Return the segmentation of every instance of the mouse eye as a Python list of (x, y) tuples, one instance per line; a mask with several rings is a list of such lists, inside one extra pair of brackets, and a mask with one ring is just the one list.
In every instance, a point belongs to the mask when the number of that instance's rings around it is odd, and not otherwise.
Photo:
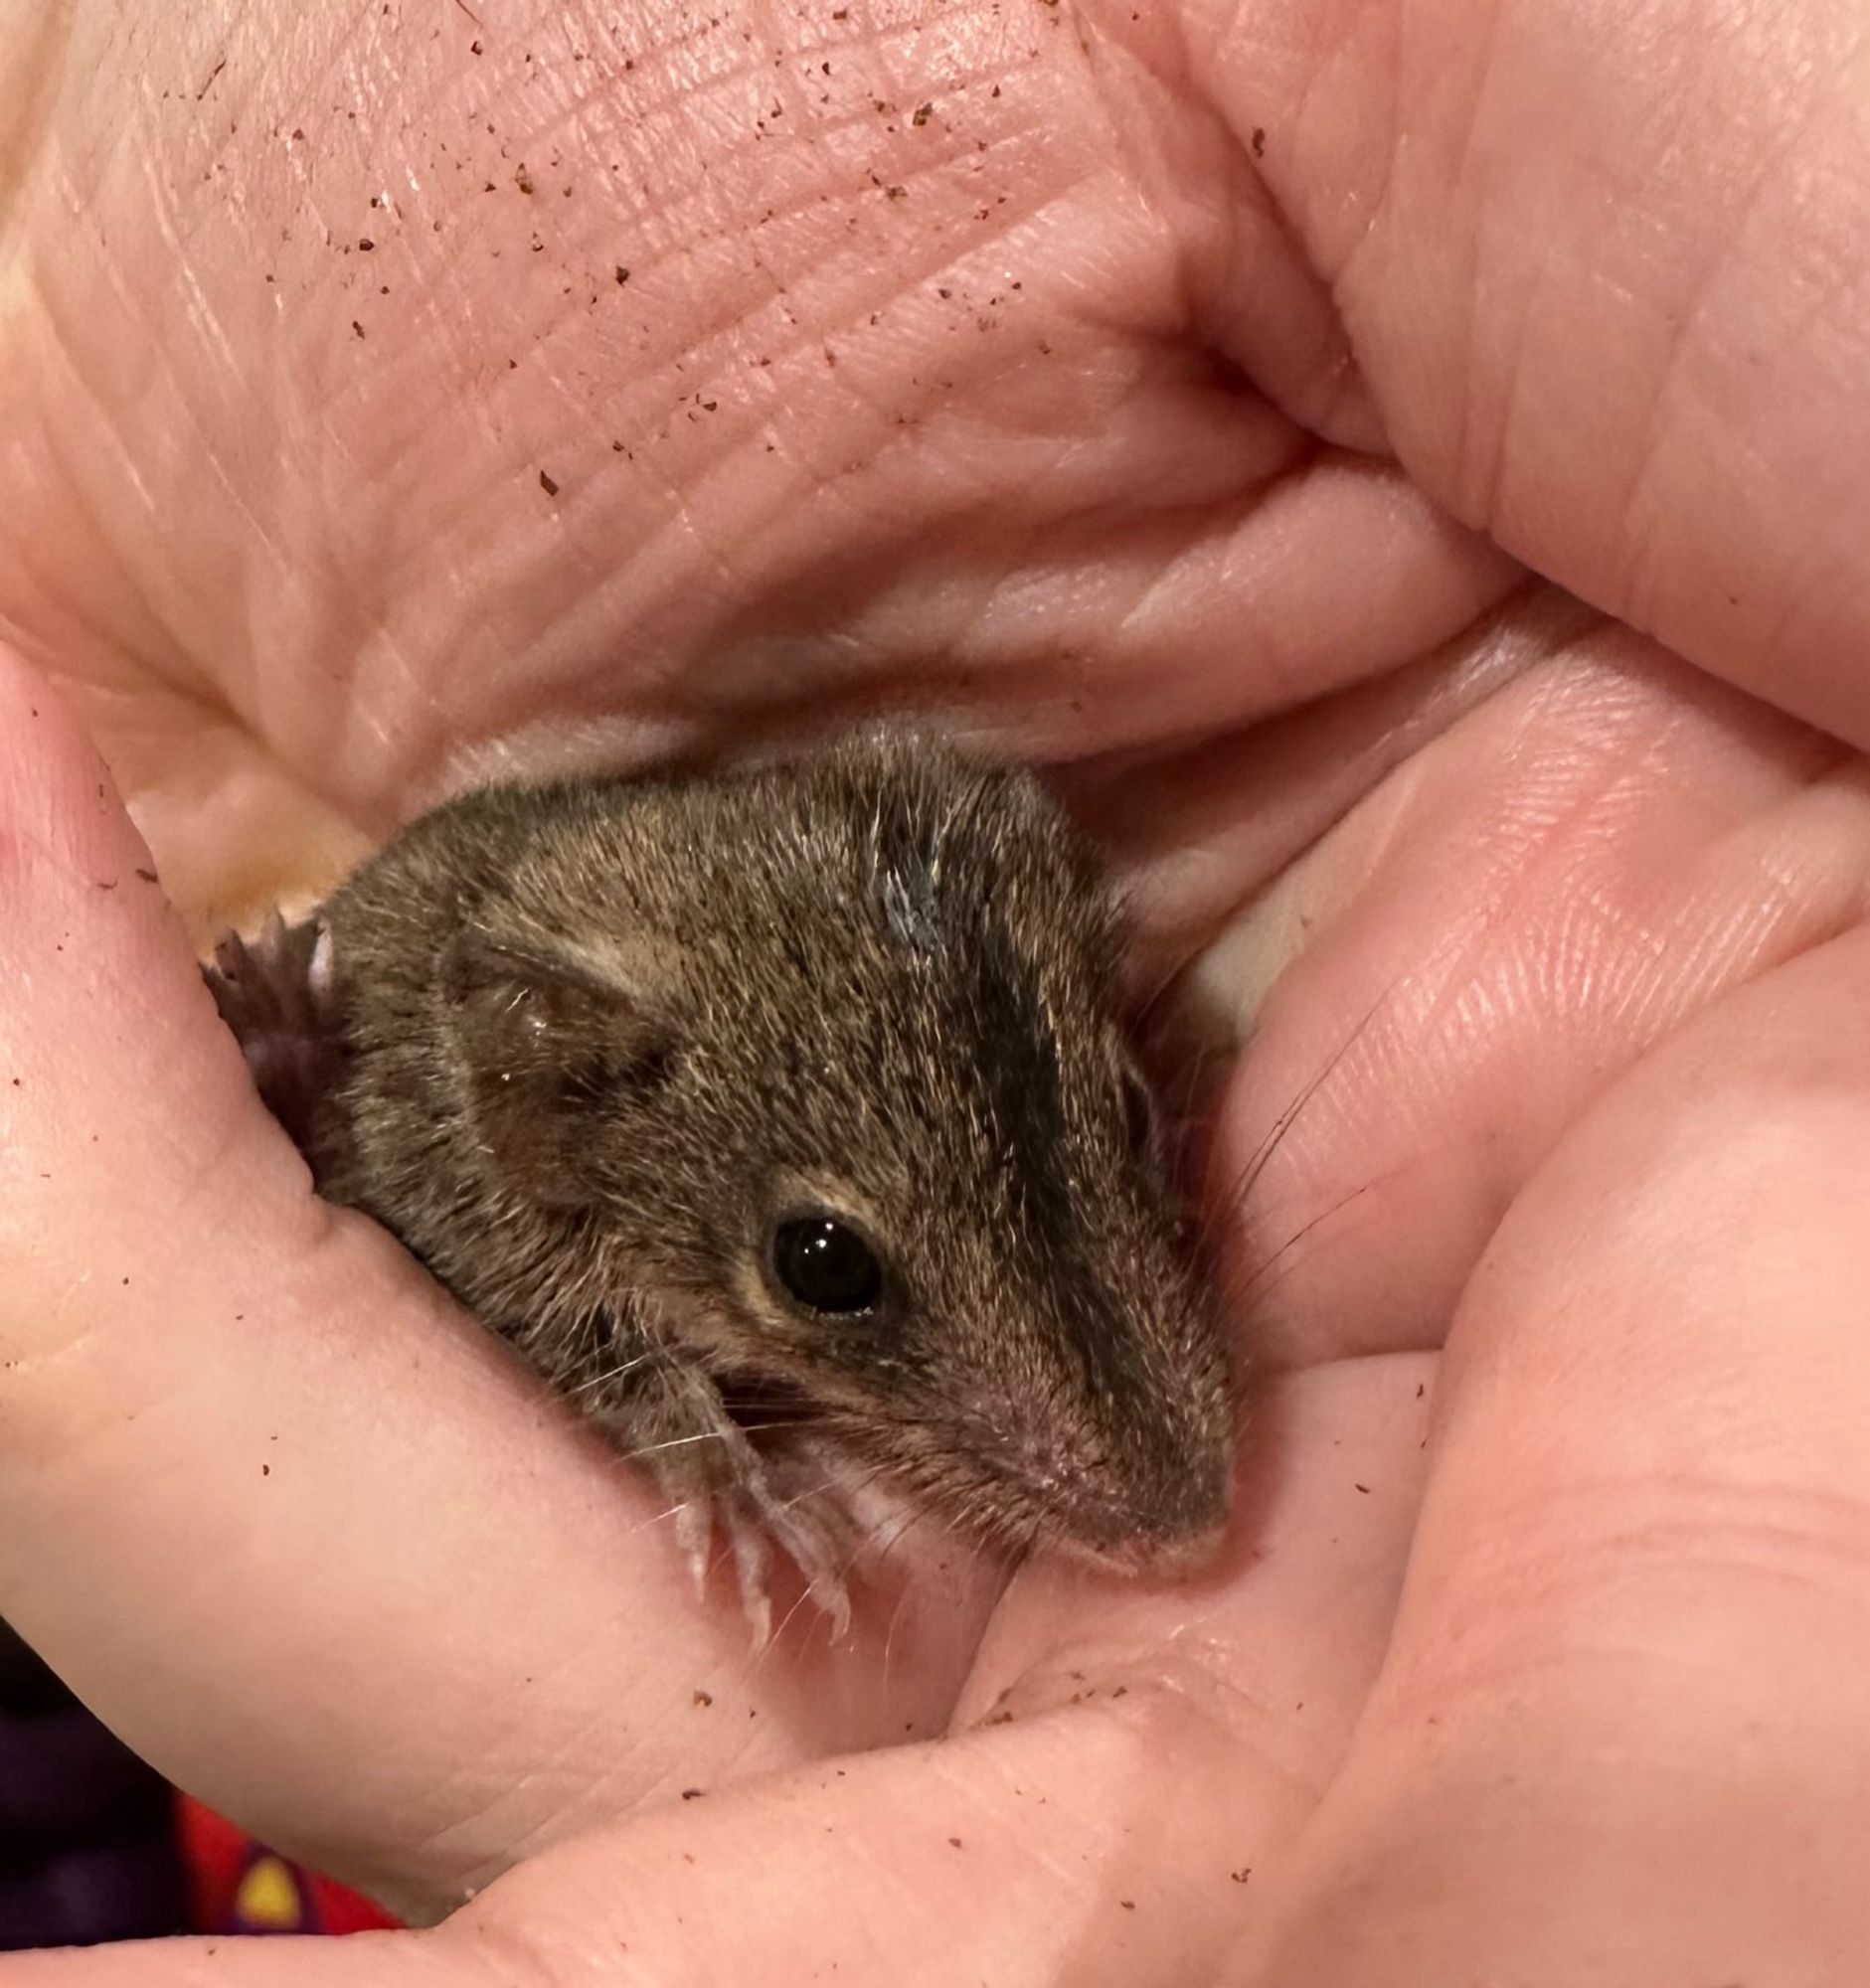
[(840, 1316), (870, 1312), (883, 1295), (884, 1274), (880, 1260), (868, 1242), (853, 1228), (830, 1217), (816, 1214), (784, 1220), (775, 1231), (772, 1243), (772, 1270), (782, 1288), (807, 1309), (820, 1314)]

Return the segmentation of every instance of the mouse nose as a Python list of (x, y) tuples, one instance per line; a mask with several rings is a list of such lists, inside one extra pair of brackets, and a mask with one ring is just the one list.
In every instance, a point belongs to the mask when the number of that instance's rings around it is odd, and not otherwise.
[(1007, 1475), (1023, 1485), (1040, 1509), (1042, 1534), (1053, 1546), (1071, 1556), (1111, 1571), (1168, 1578), (1194, 1574), (1214, 1562), (1227, 1533), (1231, 1460), (1226, 1448), (1192, 1432), (1128, 1448), (1101, 1443), (1084, 1431), (1026, 1430), (1010, 1441), (1004, 1431), (997, 1445)]
[(1157, 1578), (1178, 1579), (1206, 1572), (1219, 1558), (1229, 1530), (1225, 1516), (1202, 1530), (1165, 1539), (1147, 1539), (1137, 1542), (1129, 1553), (1107, 1558), (1105, 1564), (1116, 1566), (1120, 1571)]
[(1228, 1532), (1228, 1507), (1224, 1491), (1211, 1497), (1193, 1482), (1175, 1487), (1166, 1504), (1159, 1493), (1113, 1505), (1097, 1500), (1064, 1504), (1052, 1538), (1066, 1554), (1111, 1572), (1170, 1580), (1197, 1574), (1212, 1566), (1221, 1554)]

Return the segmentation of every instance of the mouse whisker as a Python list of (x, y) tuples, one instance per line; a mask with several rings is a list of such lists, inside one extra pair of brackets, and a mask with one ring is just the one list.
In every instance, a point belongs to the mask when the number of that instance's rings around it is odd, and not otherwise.
[(849, 1484), (834, 1472), (829, 1472), (815, 1483), (810, 1484), (779, 1503), (777, 1510), (789, 1511), (811, 1499), (833, 1494), (841, 1494), (846, 1498), (854, 1498), (888, 1470), (888, 1465), (880, 1464), (874, 1467), (854, 1484)]
[[(897, 1631), (911, 1596), (911, 1583), (905, 1579), (901, 1584), (885, 1630), (882, 1665), (886, 1686), (890, 1675)], [(891, 1555), (917, 1523), (931, 1514), (912, 1508), (888, 1539), (877, 1548), (874, 1558), (875, 1570), (880, 1573)]]
[(605, 1385), (623, 1378), (660, 1357), (655, 1350), (641, 1353), (603, 1370), (563, 1391), (569, 1399), (576, 1400)]
[(887, 1693), (891, 1675), (894, 1649), (898, 1628), (909, 1602), (911, 1590), (909, 1582), (905, 1581), (899, 1587), (898, 1595), (885, 1628), (881, 1668)]
[(765, 1647), (760, 1651), (755, 1664), (756, 1671), (769, 1661), (790, 1623), (813, 1597), (809, 1581), (802, 1581), (800, 1592), (772, 1630)]
[(1278, 1114), (1256, 1148), (1248, 1156), (1231, 1186), (1220, 1196), (1208, 1201), (1197, 1228), (1196, 1248), (1204, 1254), (1211, 1252), (1223, 1225), (1235, 1219), (1249, 1200), (1268, 1166), (1310, 1103), (1311, 1104), (1397, 991), (1399, 983), (1394, 983), (1378, 998), (1295, 1096)]
[[(1374, 1180), (1366, 1182), (1308, 1220), (1240, 1280), (1231, 1283), (1227, 1294), (1231, 1303), (1243, 1308), (1249, 1303), (1263, 1301), (1271, 1290), (1308, 1259), (1310, 1251), (1291, 1261), (1285, 1261), (1290, 1251), (1315, 1230), (1330, 1221), (1371, 1190), (1377, 1184)], [(1268, 1276), (1282, 1264), (1278, 1276)]]
[(666, 1439), (655, 1443), (617, 1450), (619, 1458), (626, 1463), (635, 1463), (647, 1457), (700, 1442), (732, 1443), (736, 1437), (765, 1430), (796, 1426), (789, 1422), (775, 1421), (766, 1423), (739, 1424), (717, 1429), (706, 1429)]

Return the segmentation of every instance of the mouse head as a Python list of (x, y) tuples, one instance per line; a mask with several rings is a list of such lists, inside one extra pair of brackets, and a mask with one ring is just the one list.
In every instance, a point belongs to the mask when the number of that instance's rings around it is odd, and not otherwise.
[(1035, 779), (926, 745), (859, 741), (813, 760), (719, 780), (558, 789), (555, 831), (519, 857), (445, 963), (444, 977), (487, 1147), (577, 1235), (594, 1240), (614, 1299), (705, 1360), (730, 1396), (772, 1414), (794, 1404), (859, 1457), (885, 1466), (954, 1519), (1015, 1544), (1042, 1541), (1113, 1567), (1170, 1570), (1206, 1559), (1225, 1520), (1232, 1426), (1223, 1342), (1157, 1150), (1154, 1107), (1121, 1029), (1115, 979), (1121, 933), (1095, 860)]

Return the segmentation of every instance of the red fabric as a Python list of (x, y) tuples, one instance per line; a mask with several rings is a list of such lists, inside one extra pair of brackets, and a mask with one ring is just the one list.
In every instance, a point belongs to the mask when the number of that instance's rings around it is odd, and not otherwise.
[(206, 1933), (237, 1934), (300, 1933), (337, 1935), (396, 1926), (397, 1922), (371, 1903), (330, 1880), (272, 1854), (218, 1815), (185, 1795), (178, 1797), (178, 1837), (188, 1882), (191, 1930)]

